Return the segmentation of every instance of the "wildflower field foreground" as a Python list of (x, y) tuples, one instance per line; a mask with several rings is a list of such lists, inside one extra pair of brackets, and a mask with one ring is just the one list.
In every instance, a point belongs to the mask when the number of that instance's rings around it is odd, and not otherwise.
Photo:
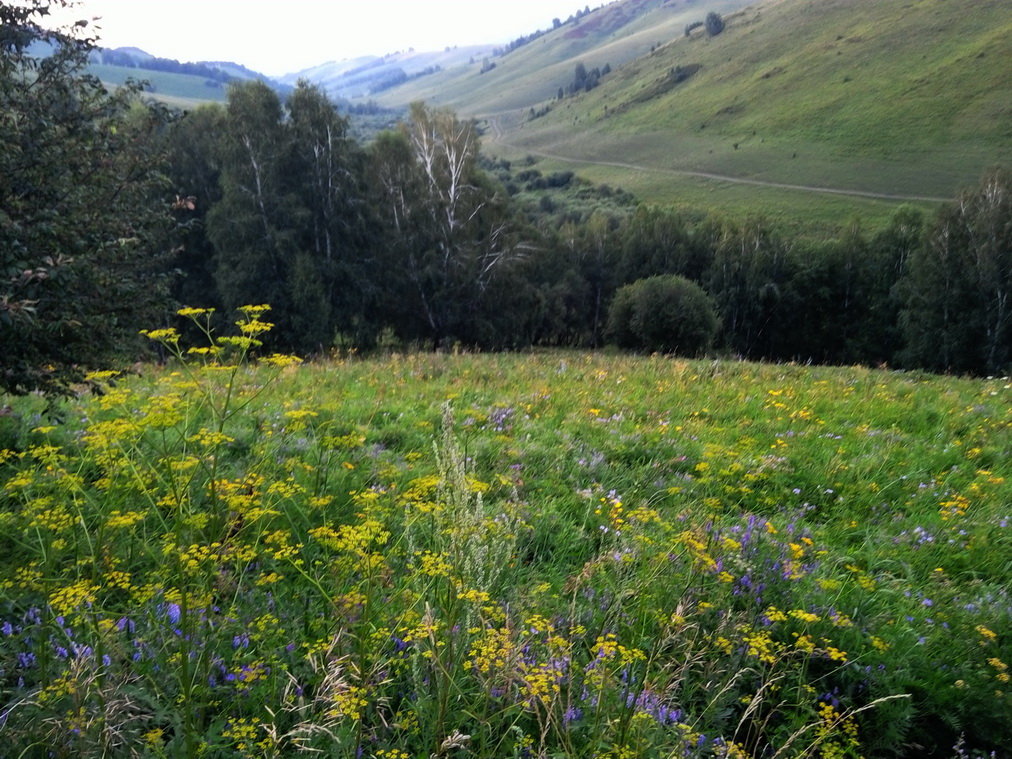
[[(771, 757), (1010, 756), (1012, 640), (1012, 487), (1010, 480), (1012, 388), (1008, 379), (969, 380), (877, 371), (553, 352), (518, 355), (404, 355), (300, 365), (284, 355), (245, 361), (261, 322), (250, 310), (242, 334), (140, 376), (110, 380), (103, 394), (71, 402), (57, 420), (39, 415), (40, 399), (9, 399), (18, 415), (0, 418), (0, 755), (14, 757), (267, 757), (300, 755), (397, 759), (440, 757)], [(177, 347), (172, 330), (149, 335)]]

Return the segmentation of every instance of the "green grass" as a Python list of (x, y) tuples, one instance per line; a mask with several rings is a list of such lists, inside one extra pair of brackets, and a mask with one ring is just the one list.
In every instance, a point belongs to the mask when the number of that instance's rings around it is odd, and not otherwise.
[[(751, 213), (789, 217), (789, 223), (803, 228), (809, 219), (817, 230), (869, 212), (873, 227), (889, 212), (887, 203), (796, 191), (726, 188), (719, 179), (700, 182), (651, 175), (665, 172), (699, 172), (802, 187), (822, 187), (897, 196), (897, 203), (914, 198), (948, 198), (977, 181), (986, 168), (1012, 162), (1012, 76), (1004, 62), (1012, 56), (1012, 14), (1001, 0), (977, 3), (970, 14), (962, 5), (936, 0), (855, 4), (841, 0), (816, 3), (781, 0), (726, 13), (727, 30), (713, 39), (699, 33), (684, 39), (679, 25), (656, 24), (651, 34), (632, 25), (617, 32), (616, 39), (587, 36), (577, 55), (556, 32), (504, 58), (500, 69), (481, 75), (454, 69), (427, 83), (430, 89), (410, 92), (487, 120), (486, 151), (513, 158), (532, 152), (563, 158), (587, 177), (608, 176), (646, 201), (732, 214)], [(622, 46), (621, 64), (592, 92), (552, 103), (578, 59), (601, 66), (614, 46)], [(675, 87), (660, 86), (673, 68), (699, 65), (698, 72)], [(548, 115), (528, 121), (528, 109), (551, 105)], [(630, 164), (624, 172), (598, 166), (601, 162)], [(654, 9), (642, 18), (657, 21), (664, 10)]]
[(661, 168), (632, 171), (626, 168), (539, 157), (528, 151), (504, 150), (500, 157), (513, 160), (519, 166), (526, 165), (528, 157), (536, 158), (535, 167), (546, 174), (556, 171), (576, 171), (580, 177), (592, 182), (626, 190), (639, 200), (678, 209), (689, 215), (714, 215), (736, 221), (753, 216), (763, 217), (786, 235), (812, 238), (818, 240), (832, 239), (857, 218), (866, 232), (873, 233), (886, 227), (899, 207), (906, 205), (921, 208), (929, 218), (938, 204), (927, 202), (906, 202), (769, 187), (758, 192), (756, 187), (692, 176)]
[(158, 98), (174, 104), (179, 103), (190, 105), (206, 102), (225, 102), (228, 88), (222, 83), (214, 81), (212, 86), (204, 77), (101, 64), (89, 64), (88, 70), (108, 85), (115, 86), (122, 85), (129, 79), (148, 82), (151, 86), (151, 93)]
[[(703, 18), (707, 11), (695, 6), (665, 4), (656, 0), (633, 0), (633, 2), (596, 11), (576, 25), (568, 24), (494, 61), (497, 68), (480, 74), (482, 60), (467, 67), (450, 68), (438, 75), (413, 82), (379, 95), (376, 100), (387, 105), (402, 105), (420, 99), (443, 105), (450, 105), (469, 115), (522, 110), (554, 99), (559, 88), (572, 83), (576, 62), (583, 62), (588, 69), (610, 64), (613, 68), (648, 53), (652, 46), (681, 35), (686, 24)], [(744, 6), (746, 0), (710, 0), (705, 8), (725, 12)]]
[[(14, 413), (0, 417), (0, 663), (5, 745), (13, 755), (94, 756), (293, 756), (313, 747), (327, 756), (407, 757), (950, 756), (963, 735), (963, 750), (1003, 750), (1012, 724), (1010, 612), (1012, 389), (1008, 379), (973, 380), (853, 368), (824, 368), (551, 351), (519, 355), (396, 354), (280, 368), (289, 361), (237, 363), (250, 341), (218, 340), (220, 351), (119, 379), (102, 395), (69, 401), (55, 421), (39, 417), (41, 399), (10, 399)], [(259, 311), (242, 318), (247, 336), (266, 330)]]

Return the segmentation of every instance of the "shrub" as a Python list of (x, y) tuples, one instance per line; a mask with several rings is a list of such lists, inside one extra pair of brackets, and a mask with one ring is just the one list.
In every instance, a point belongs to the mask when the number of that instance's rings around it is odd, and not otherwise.
[(677, 275), (661, 275), (638, 280), (617, 290), (609, 311), (608, 333), (620, 347), (694, 355), (705, 351), (711, 343), (717, 328), (715, 308), (709, 296), (695, 283)]
[(725, 23), (722, 17), (715, 12), (709, 12), (705, 20), (705, 24), (708, 35), (712, 37), (721, 33), (725, 27)]

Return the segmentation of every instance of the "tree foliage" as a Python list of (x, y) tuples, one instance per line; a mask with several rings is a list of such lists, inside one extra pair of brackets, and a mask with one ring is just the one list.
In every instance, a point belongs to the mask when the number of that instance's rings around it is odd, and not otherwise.
[(221, 201), (221, 159), (218, 143), (225, 129), (225, 110), (219, 104), (208, 104), (193, 110), (177, 121), (167, 135), (168, 157), (168, 175), (175, 198), (174, 213), (177, 224), (177, 244), (168, 263), (169, 270), (177, 273), (172, 280), (172, 296), (178, 303), (220, 308), (222, 304), (215, 283), (215, 250), (207, 235), (207, 217), (209, 210)]
[[(0, 387), (18, 392), (67, 388), (90, 362), (107, 362), (113, 350), (135, 358), (135, 332), (170, 318), (166, 290), (182, 305), (234, 307), (249, 303), (271, 303), (276, 347), (315, 354), (339, 345), (370, 347), (382, 333), (411, 344), (509, 348), (534, 344), (600, 346), (608, 335), (626, 347), (694, 353), (711, 343), (713, 313), (719, 326), (716, 350), (753, 359), (905, 364), (943, 371), (1002, 373), (1012, 368), (1012, 205), (1009, 172), (995, 170), (925, 225), (919, 211), (901, 207), (886, 230), (868, 236), (856, 220), (826, 242), (787, 238), (761, 219), (732, 222), (635, 205), (628, 194), (591, 186), (568, 171), (544, 175), (529, 162), (512, 174), (509, 162), (480, 161), (478, 127), (448, 110), (415, 104), (402, 124), (362, 148), (349, 134), (349, 122), (321, 90), (303, 81), (284, 98), (259, 81), (233, 85), (226, 105), (201, 107), (178, 119), (139, 101), (137, 85), (109, 93), (83, 71), (93, 42), (79, 26), (74, 34), (43, 31), (38, 23), (55, 0), (0, 5), (0, 333), (3, 346)], [(572, 83), (584, 88), (605, 72), (579, 64)], [(40, 45), (52, 52), (39, 59), (28, 53)]]
[(84, 68), (94, 44), (83, 21), (68, 31), (48, 31), (41, 26), (51, 8), (65, 4), (48, 0), (32, 0), (18, 4), (0, 3), (0, 324), (0, 388), (19, 393), (38, 389), (57, 393), (82, 377), (85, 365), (104, 361), (131, 342), (140, 326), (152, 324), (163, 309), (164, 278), (161, 263), (170, 219), (167, 188), (161, 174), (164, 159), (160, 135), (169, 118), (165, 110), (138, 101), (139, 86), (129, 84), (110, 95)]
[(608, 334), (622, 347), (694, 356), (710, 347), (718, 326), (714, 305), (709, 297), (699, 285), (677, 275), (661, 275), (639, 280), (619, 288), (609, 308), (608, 321)]
[(386, 135), (376, 142), (372, 154), (384, 227), (392, 233), (388, 248), (397, 253), (402, 278), (395, 290), (399, 296), (402, 329), (416, 329), (414, 336), (437, 343), (448, 340), (495, 343), (493, 315), (500, 311), (498, 284), (522, 256), (505, 194), (477, 169), (478, 135), (473, 122), (460, 120), (449, 110), (431, 109), (417, 102), (399, 133)]
[(677, 274), (699, 282), (711, 264), (712, 252), (705, 237), (693, 235), (687, 222), (675, 212), (665, 209), (643, 205), (637, 208), (625, 224), (622, 239), (622, 254), (619, 270), (621, 281), (626, 282), (661, 274)]
[(713, 263), (708, 278), (708, 290), (716, 300), (721, 316), (725, 345), (735, 353), (746, 358), (791, 358), (790, 344), (797, 321), (797, 311), (791, 282), (794, 276), (794, 261), (789, 244), (772, 230), (768, 222), (761, 219), (750, 219), (743, 223), (725, 225), (716, 247)]
[[(218, 119), (221, 127), (216, 144), (207, 154), (218, 166), (218, 193), (206, 187), (204, 193), (214, 199), (206, 217), (206, 230), (213, 254), (212, 270), (218, 296), (228, 309), (252, 302), (271, 302), (279, 327), (274, 338), (287, 348), (310, 352), (330, 346), (337, 331), (355, 332), (361, 325), (361, 315), (371, 292), (363, 268), (368, 265), (369, 227), (362, 153), (347, 134), (347, 122), (319, 89), (302, 81), (283, 104), (277, 93), (258, 81), (233, 86), (226, 109), (219, 116), (201, 115), (200, 120)], [(200, 184), (202, 178), (192, 173), (183, 179)]]
[(721, 15), (712, 11), (707, 14), (704, 22), (708, 36), (715, 36), (721, 33), (725, 27), (725, 23)]
[(1004, 373), (1012, 369), (1012, 174), (1007, 170), (994, 170), (985, 175), (976, 188), (962, 192), (956, 200), (940, 209), (926, 236), (925, 243), (911, 255), (908, 272), (903, 284), (906, 296), (901, 322), (906, 340), (905, 359), (909, 364), (946, 372)]

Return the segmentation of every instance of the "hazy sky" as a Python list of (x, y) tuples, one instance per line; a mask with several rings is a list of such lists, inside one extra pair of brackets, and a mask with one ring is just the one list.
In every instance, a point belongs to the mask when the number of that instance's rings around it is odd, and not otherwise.
[(564, 19), (588, 3), (575, 0), (343, 0), (80, 0), (72, 13), (75, 19), (98, 17), (100, 44), (105, 47), (135, 46), (157, 56), (182, 60), (231, 60), (273, 76), (293, 72), (321, 63), (371, 54), (380, 55), (413, 47), (418, 51), (441, 50), (447, 46), (505, 42), (540, 28), (550, 27), (553, 16)]

